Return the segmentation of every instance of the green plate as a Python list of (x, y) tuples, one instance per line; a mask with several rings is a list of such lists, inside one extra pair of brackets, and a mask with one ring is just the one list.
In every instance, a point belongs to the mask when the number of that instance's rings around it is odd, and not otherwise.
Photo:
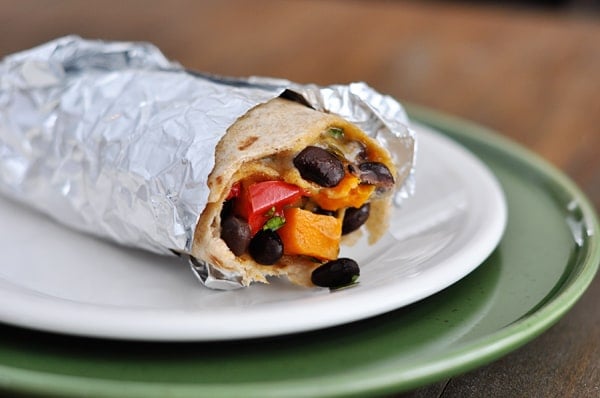
[(600, 262), (599, 228), (594, 210), (579, 190), (561, 173), (528, 151), (480, 127), (421, 108), (411, 107), (409, 112), (414, 119), (439, 131), (458, 141), (482, 159), (498, 177), (506, 194), (509, 217), (505, 236), (490, 258), (466, 278), (437, 294), (410, 306), (376, 317), (347, 325), (313, 332), (267, 339), (212, 343), (138, 343), (78, 338), (44, 333), (0, 325), (0, 392), (55, 396), (147, 397), (298, 396), (332, 396), (376, 394), (402, 391), (464, 372), (489, 362), (524, 344), (551, 326), (574, 304), (592, 280)]

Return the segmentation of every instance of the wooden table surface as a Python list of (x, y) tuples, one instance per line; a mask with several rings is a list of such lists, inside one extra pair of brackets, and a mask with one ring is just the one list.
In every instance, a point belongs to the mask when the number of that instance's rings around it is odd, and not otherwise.
[[(461, 5), (437, 2), (365, 1), (111, 1), (92, 2), (70, 1), (0, 1), (0, 57), (67, 34), (76, 34), (90, 38), (151, 41), (170, 57), (190, 68), (232, 76), (261, 75), (283, 77), (300, 82), (326, 84), (362, 81), (403, 101), (420, 104), (463, 117), (487, 126), (531, 149), (561, 169), (577, 183), (598, 209), (600, 205), (600, 16), (485, 6), (475, 2)], [(517, 397), (600, 397), (600, 278), (596, 278), (582, 298), (564, 318), (537, 339), (495, 362), (466, 374), (397, 396), (408, 397)]]

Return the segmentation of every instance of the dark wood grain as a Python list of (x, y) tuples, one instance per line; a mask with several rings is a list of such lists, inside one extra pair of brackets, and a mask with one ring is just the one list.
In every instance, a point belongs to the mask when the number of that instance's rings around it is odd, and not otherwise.
[[(566, 13), (434, 2), (368, 1), (105, 1), (97, 2), (69, 1), (0, 1), (0, 56), (36, 45), (62, 35), (76, 34), (91, 38), (150, 41), (187, 67), (227, 75), (266, 75), (322, 84), (366, 81), (377, 89), (400, 99), (439, 109), (483, 124), (523, 144), (561, 169), (577, 183), (598, 209), (600, 205), (600, 19)], [(600, 396), (600, 283), (597, 277), (589, 290), (565, 317), (539, 338), (500, 360), (464, 375), (407, 393), (402, 397), (463, 397), (560, 396), (591, 397)]]

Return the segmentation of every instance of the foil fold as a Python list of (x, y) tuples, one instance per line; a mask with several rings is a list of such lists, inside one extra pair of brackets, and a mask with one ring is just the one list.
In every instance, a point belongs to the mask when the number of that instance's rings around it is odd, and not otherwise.
[[(34, 208), (68, 226), (124, 245), (140, 248), (161, 254), (190, 253), (196, 224), (208, 197), (207, 177), (213, 167), (216, 144), (234, 122), (252, 108), (283, 94), (294, 98), (318, 110), (337, 114), (356, 124), (395, 154), (407, 154), (404, 158), (394, 157), (400, 175), (407, 178), (396, 194), (397, 203), (413, 192), (416, 139), (402, 106), (391, 97), (380, 94), (364, 83), (328, 86), (304, 85), (285, 80), (260, 77), (232, 78), (190, 71), (167, 59), (157, 47), (147, 43), (107, 42), (67, 36), (28, 50), (5, 57), (0, 64), (0, 193)], [(202, 259), (190, 259), (189, 263), (196, 276), (208, 287), (222, 289), (241, 287), (239, 275), (226, 274)]]

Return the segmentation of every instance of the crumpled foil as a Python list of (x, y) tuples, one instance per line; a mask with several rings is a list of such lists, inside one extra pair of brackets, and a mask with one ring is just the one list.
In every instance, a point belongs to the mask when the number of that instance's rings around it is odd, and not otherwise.
[[(330, 86), (302, 85), (285, 80), (259, 77), (230, 78), (190, 71), (169, 60), (154, 45), (143, 43), (94, 41), (74, 36), (67, 36), (32, 49), (5, 57), (0, 64), (0, 193), (36, 209), (73, 228), (126, 245), (162, 254), (190, 254), (196, 224), (208, 198), (207, 178), (213, 167), (215, 146), (231, 124), (255, 106), (285, 93), (318, 110), (337, 114), (356, 124), (390, 150), (394, 156), (400, 175), (408, 177), (396, 194), (397, 202), (410, 195), (414, 187), (414, 158), (416, 151), (416, 139), (402, 106), (391, 97), (380, 94), (363, 83)], [(190, 259), (190, 265), (196, 276), (208, 287), (226, 289), (241, 287), (239, 275), (226, 274), (201, 259)]]

